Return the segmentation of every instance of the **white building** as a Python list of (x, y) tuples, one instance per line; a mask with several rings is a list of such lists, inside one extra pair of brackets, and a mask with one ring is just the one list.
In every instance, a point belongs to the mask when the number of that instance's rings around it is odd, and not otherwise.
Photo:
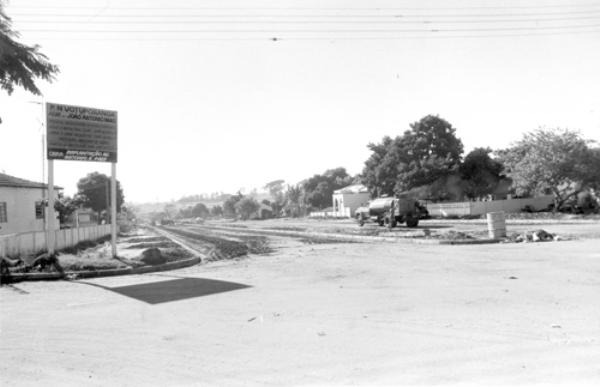
[(340, 217), (353, 217), (357, 208), (367, 203), (371, 197), (367, 187), (360, 184), (356, 184), (339, 189), (334, 191), (332, 199), (333, 201), (333, 216)]
[[(0, 235), (14, 234), (19, 233), (37, 231), (43, 231), (45, 226), (44, 222), (46, 207), (43, 200), (47, 199), (47, 185), (42, 183), (25, 180), (2, 173), (0, 173)], [(55, 228), (59, 229), (58, 220), (55, 220)]]

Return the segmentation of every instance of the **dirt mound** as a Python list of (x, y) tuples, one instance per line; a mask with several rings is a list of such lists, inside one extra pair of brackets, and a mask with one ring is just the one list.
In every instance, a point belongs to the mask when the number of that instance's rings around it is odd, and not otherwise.
[(168, 228), (169, 232), (175, 233), (195, 242), (200, 242), (211, 245), (213, 248), (210, 254), (209, 260), (213, 260), (230, 259), (246, 255), (249, 253), (260, 254), (264, 254), (271, 251), (268, 245), (267, 238), (262, 236), (239, 236), (244, 241), (240, 241), (219, 237), (214, 235), (202, 234), (198, 232), (193, 232), (172, 228)]
[(142, 251), (142, 256), (140, 260), (146, 264), (151, 265), (158, 265), (166, 263), (167, 259), (163, 256), (161, 250), (157, 248), (150, 248)]

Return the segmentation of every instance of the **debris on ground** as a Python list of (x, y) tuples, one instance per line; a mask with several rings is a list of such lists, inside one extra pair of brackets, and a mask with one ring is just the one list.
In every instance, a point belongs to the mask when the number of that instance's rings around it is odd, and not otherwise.
[(541, 230), (522, 232), (524, 233), (514, 233), (507, 236), (506, 239), (507, 242), (513, 242), (517, 243), (524, 242), (535, 242), (558, 241), (563, 239), (559, 236), (548, 232), (542, 229)]
[(151, 265), (158, 265), (166, 263), (166, 258), (162, 254), (161, 249), (154, 247), (146, 249), (142, 252), (142, 256), (140, 260), (146, 264)]
[(434, 236), (438, 239), (451, 240), (457, 240), (474, 239), (474, 237), (473, 236), (463, 232), (451, 230), (450, 231), (436, 235)]

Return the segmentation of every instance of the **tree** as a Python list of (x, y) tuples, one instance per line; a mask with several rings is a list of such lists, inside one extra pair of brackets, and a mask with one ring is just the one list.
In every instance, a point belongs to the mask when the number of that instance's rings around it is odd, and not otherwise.
[(222, 216), (223, 214), (223, 208), (219, 205), (214, 205), (210, 210), (210, 214), (215, 217)]
[(502, 163), (490, 157), (491, 148), (474, 148), (465, 158), (459, 168), (460, 178), (461, 176), (464, 194), (471, 199), (476, 199), (494, 193), (499, 183), (503, 177), (501, 173), (504, 167)]
[(251, 215), (257, 211), (260, 207), (260, 204), (252, 197), (246, 196), (239, 201), (235, 204), (236, 212), (240, 215), (241, 219), (245, 220), (249, 219)]
[(60, 223), (61, 224), (67, 223), (68, 219), (72, 213), (76, 211), (79, 207), (82, 201), (82, 197), (77, 195), (73, 198), (66, 196), (61, 192), (59, 190), (57, 199), (54, 204), (54, 208), (58, 214)]
[(320, 209), (328, 207), (332, 205), (332, 199), (333, 191), (351, 184), (352, 178), (343, 167), (327, 170), (324, 174), (320, 175), (316, 174), (302, 183), (305, 195), (306, 202), (313, 207)]
[(588, 147), (589, 142), (582, 138), (578, 132), (569, 130), (551, 129), (540, 129), (524, 134), (523, 138), (508, 149), (497, 151), (505, 166), (507, 174), (512, 178), (515, 190), (518, 195), (538, 194), (551, 192), (554, 196), (554, 209), (558, 210), (569, 200), (575, 197), (585, 189), (597, 187), (600, 174), (600, 157), (597, 150)]
[(11, 28), (12, 21), (5, 13), (3, 7), (3, 1), (0, 0), (0, 88), (6, 90), (9, 95), (13, 92), (16, 85), (36, 95), (42, 94), (35, 83), (35, 78), (40, 78), (51, 82), (59, 71), (58, 67), (50, 63), (47, 57), (39, 51), (39, 45), (28, 46), (16, 41), (19, 37), (18, 33)]
[(304, 192), (301, 184), (295, 185), (288, 185), (285, 195), (285, 201), (284, 210), (288, 216), (297, 217), (305, 212), (304, 197)]
[(284, 184), (284, 180), (281, 179), (268, 182), (264, 187), (269, 193), (271, 197), (270, 205), (273, 210), (274, 214), (279, 214), (283, 208), (285, 203)]
[[(78, 193), (82, 198), (82, 205), (95, 211), (99, 214), (110, 206), (111, 178), (99, 172), (93, 172), (82, 178), (77, 182)], [(117, 182), (117, 212), (120, 212), (120, 209), (124, 201), (124, 196), (122, 188), (118, 180)]]
[(367, 147), (373, 152), (365, 164), (363, 171), (363, 182), (369, 189), (374, 196), (399, 194), (412, 189), (429, 185), (454, 173), (459, 166), (463, 149), (463, 145), (460, 139), (456, 137), (456, 131), (449, 122), (437, 116), (429, 115), (410, 125), (411, 130), (406, 130), (403, 135), (392, 140), (389, 136), (384, 137), (380, 144), (370, 143)]
[(223, 215), (226, 217), (231, 218), (235, 218), (236, 214), (236, 206), (235, 208), (236, 203), (240, 201), (244, 196), (242, 195), (240, 191), (237, 191), (239, 192), (235, 195), (230, 196), (224, 203), (223, 206)]
[(178, 217), (181, 218), (188, 219), (186, 218), (191, 218), (193, 217), (192, 213), (193, 207), (191, 206), (186, 206), (188, 207), (181, 208), (178, 213)]
[(205, 204), (201, 203), (197, 203), (192, 209), (191, 213), (193, 217), (197, 217), (204, 218), (208, 217), (209, 213), (210, 213), (209, 210)]

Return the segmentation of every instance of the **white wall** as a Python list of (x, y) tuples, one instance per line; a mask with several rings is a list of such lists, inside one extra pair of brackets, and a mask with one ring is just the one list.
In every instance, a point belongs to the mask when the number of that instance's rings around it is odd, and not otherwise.
[(436, 203), (428, 204), (427, 207), (430, 215), (434, 217), (460, 216), (481, 215), (490, 212), (503, 211), (507, 213), (511, 213), (520, 212), (523, 207), (530, 206), (535, 210), (542, 210), (548, 207), (553, 201), (553, 195), (548, 195), (532, 198), (485, 201), (443, 203)]
[[(0, 257), (9, 256), (17, 256), (33, 254), (46, 250), (46, 233), (41, 230), (36, 232), (20, 233), (16, 234), (0, 236)], [(93, 226), (59, 230), (55, 230), (55, 249), (58, 250), (73, 246), (82, 241), (92, 241), (111, 234), (110, 225), (106, 225), (99, 225)]]
[(7, 210), (7, 223), (0, 223), (0, 235), (12, 234), (22, 232), (41, 231), (45, 228), (43, 219), (36, 219), (35, 214), (35, 202), (42, 200), (43, 189), (39, 188), (27, 188), (5, 187), (0, 187), (0, 202), (6, 202)]
[(337, 198), (339, 204), (339, 207), (337, 212), (344, 216), (353, 217), (356, 210), (359, 207), (370, 199), (370, 195), (367, 191), (367, 193), (339, 193), (333, 195), (333, 201), (334, 213), (335, 211), (335, 202)]

